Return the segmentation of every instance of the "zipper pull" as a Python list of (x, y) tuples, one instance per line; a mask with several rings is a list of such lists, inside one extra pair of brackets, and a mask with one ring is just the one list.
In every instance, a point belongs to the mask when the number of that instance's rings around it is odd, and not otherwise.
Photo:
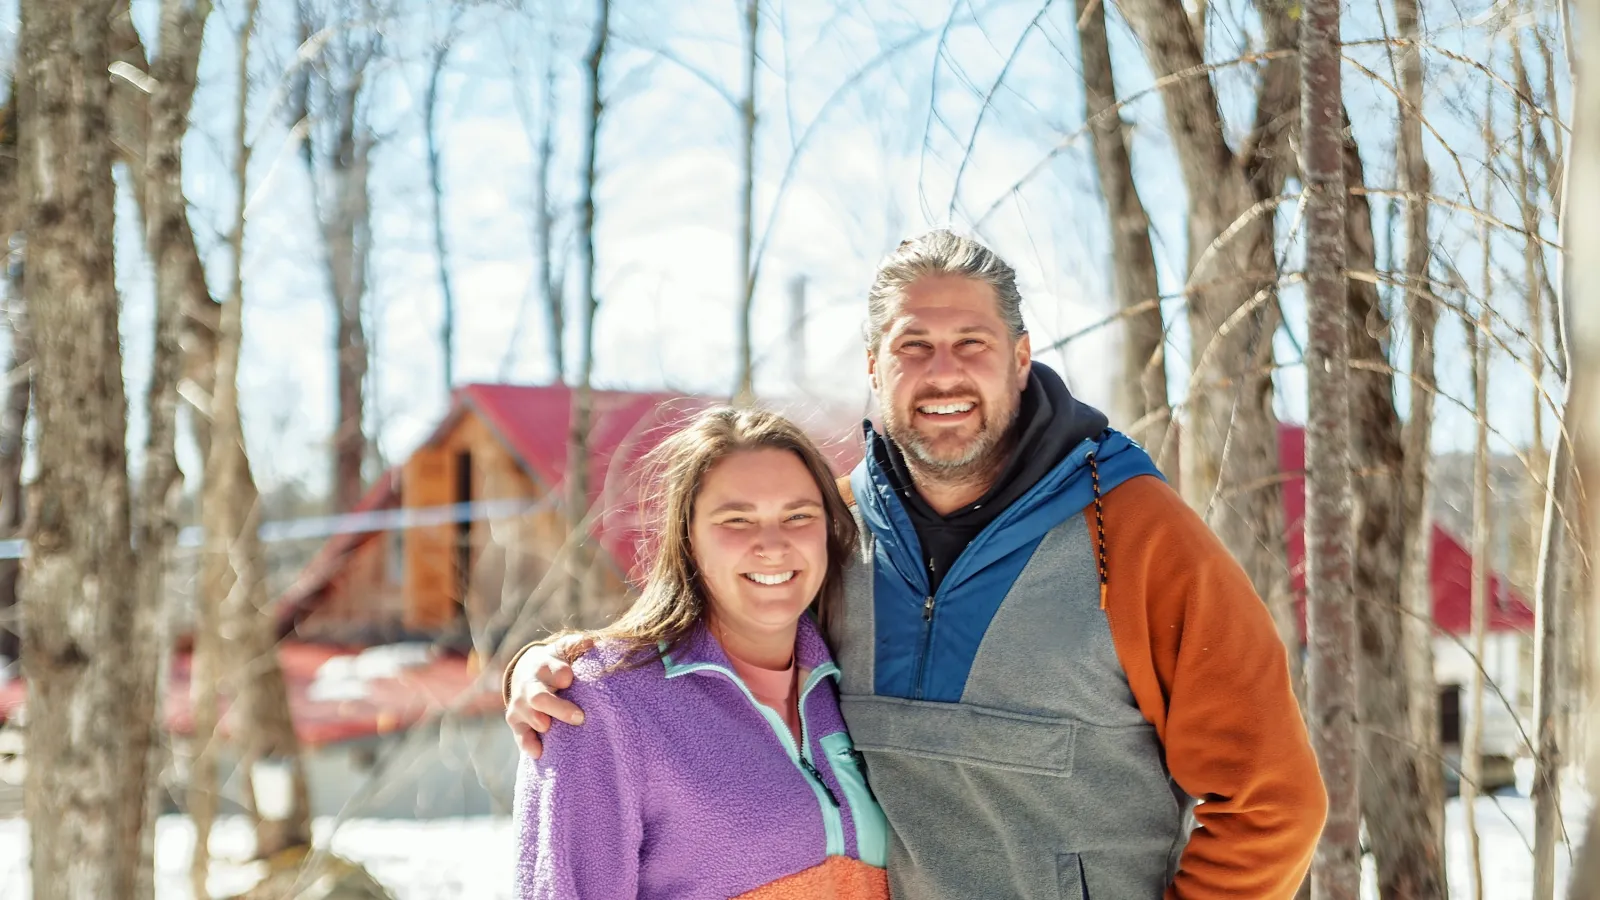
[(820, 772), (815, 768), (813, 764), (802, 755), (800, 758), (800, 763), (807, 773), (811, 775), (822, 788), (827, 795), (829, 799), (836, 808), (840, 808), (840, 802), (837, 797), (821, 776)]
[(923, 617), (924, 621), (931, 621), (934, 607), (934, 596), (930, 595), (926, 599), (923, 608)]

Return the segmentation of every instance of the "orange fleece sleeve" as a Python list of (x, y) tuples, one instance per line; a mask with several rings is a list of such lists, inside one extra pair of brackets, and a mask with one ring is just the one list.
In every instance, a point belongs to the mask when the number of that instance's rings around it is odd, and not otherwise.
[[(1152, 476), (1139, 476), (1124, 483), (1104, 496), (1108, 620), (1116, 650), (1139, 708), (1157, 730), (1172, 777), (1185, 792), (1203, 801), (1195, 810), (1199, 824), (1185, 850), (1167, 900), (1211, 900), (1215, 898), (1292, 899), (1305, 876), (1326, 815), (1327, 795), (1291, 685), (1286, 653), (1269, 614), (1241, 567), (1196, 513), (1166, 483)], [(1091, 536), (1095, 528), (1092, 509), (1087, 512)]]

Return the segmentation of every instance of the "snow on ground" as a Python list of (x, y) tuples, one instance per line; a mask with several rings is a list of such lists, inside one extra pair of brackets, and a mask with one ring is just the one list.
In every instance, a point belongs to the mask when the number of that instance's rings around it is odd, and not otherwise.
[[(401, 900), (512, 900), (513, 830), (509, 819), (487, 817), (422, 821), (390, 820), (352, 820), (342, 824), (332, 838), (333, 850), (361, 862)], [(1483, 856), (1484, 896), (1493, 900), (1526, 900), (1531, 894), (1532, 867), (1530, 851), (1533, 817), (1531, 801), (1521, 795), (1480, 798), (1477, 809)], [(194, 833), (186, 818), (168, 815), (159, 822), (157, 836), (158, 897), (162, 900), (191, 900), (187, 872)], [(209, 886), (214, 896), (227, 896), (246, 889), (260, 874), (250, 865), (237, 863), (249, 849), (250, 833), (242, 819), (224, 819), (212, 839), (216, 857)], [(26, 859), (26, 825), (20, 820), (0, 820), (0, 900), (26, 900), (30, 895)], [(1466, 841), (1459, 801), (1451, 801), (1447, 810), (1449, 842), (1447, 852), (1452, 895), (1467, 896)], [(1574, 843), (1588, 805), (1577, 790), (1568, 789), (1564, 812)], [(1558, 897), (1566, 879), (1571, 853), (1565, 845), (1558, 850)], [(330, 821), (317, 822), (318, 842), (326, 841)], [(1369, 873), (1367, 897), (1375, 897)]]
[[(509, 819), (487, 817), (417, 821), (401, 820), (350, 820), (340, 825), (332, 840), (332, 850), (361, 863), (400, 900), (513, 900), (513, 831)], [(262, 874), (255, 865), (238, 863), (250, 849), (252, 838), (248, 824), (241, 818), (221, 818), (212, 837), (213, 861), (208, 885), (213, 896), (230, 896), (249, 888)], [(160, 900), (192, 900), (188, 876), (194, 832), (187, 817), (165, 815), (157, 824), (157, 895)], [(0, 820), (0, 900), (26, 900), (30, 897), (25, 824), (20, 819)], [(314, 829), (319, 843), (326, 841), (330, 820), (318, 820)]]

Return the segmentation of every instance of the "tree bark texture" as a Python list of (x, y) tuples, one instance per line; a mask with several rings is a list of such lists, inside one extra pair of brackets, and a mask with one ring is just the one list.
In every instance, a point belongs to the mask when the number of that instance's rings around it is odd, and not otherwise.
[[(1563, 515), (1573, 509), (1571, 452), (1565, 436), (1558, 436), (1546, 480), (1549, 487), (1544, 508), (1535, 598), (1534, 700), (1533, 704), (1534, 764), (1531, 798), (1534, 806), (1534, 872), (1532, 900), (1551, 900), (1554, 896), (1556, 849), (1562, 838), (1560, 776), (1563, 761), (1558, 715), (1560, 707), (1559, 626), (1565, 620), (1562, 612), (1566, 593), (1560, 579), (1567, 563), (1569, 537)], [(1564, 423), (1574, 421), (1570, 408), (1563, 416)]]
[(753, 376), (752, 317), (755, 286), (752, 259), (754, 241), (753, 204), (755, 180), (755, 148), (757, 121), (756, 101), (759, 24), (759, 0), (744, 0), (744, 92), (740, 105), (740, 145), (741, 183), (739, 217), (738, 269), (735, 282), (738, 293), (738, 371), (735, 395), (740, 403), (751, 403), (754, 397)]
[(1416, 790), (1427, 808), (1431, 842), (1442, 857), (1444, 796), (1439, 729), (1438, 695), (1434, 674), (1432, 590), (1430, 576), (1432, 520), (1428, 507), (1435, 382), (1434, 339), (1439, 313), (1430, 276), (1431, 256), (1428, 221), (1431, 175), (1424, 153), (1422, 123), (1424, 84), (1417, 0), (1397, 0), (1395, 7), (1399, 36), (1408, 42), (1397, 50), (1404, 99), (1397, 124), (1401, 183), (1406, 190), (1405, 219), (1404, 289), (1411, 384), (1409, 412), (1402, 434), (1404, 450), (1400, 489), (1403, 508), (1404, 548), (1401, 594), (1405, 613), (1402, 630), (1410, 690), (1410, 734), (1422, 764)]
[(566, 614), (574, 624), (582, 620), (591, 601), (589, 589), (596, 556), (589, 532), (590, 460), (589, 437), (592, 421), (592, 381), (595, 319), (599, 303), (595, 285), (595, 252), (594, 248), (596, 160), (599, 133), (604, 111), (602, 72), (609, 32), (610, 0), (599, 0), (591, 46), (586, 57), (586, 133), (578, 241), (581, 314), (580, 318), (578, 369), (572, 394), (566, 474), (569, 556)]
[(1187, 312), (1196, 355), (1181, 435), (1180, 482), (1185, 498), (1200, 511), (1243, 566), (1292, 645), (1295, 631), (1282, 536), (1284, 523), (1278, 478), (1277, 421), (1272, 409), (1271, 338), (1278, 322), (1271, 214), (1248, 215), (1257, 202), (1244, 162), (1227, 146), (1215, 89), (1204, 71), (1201, 52), (1179, 0), (1126, 0), (1120, 7), (1143, 44), (1147, 59), (1158, 78), (1187, 72), (1162, 88), (1168, 129), (1178, 154), (1189, 202)]
[[(310, 846), (309, 794), (300, 748), (289, 711), (287, 691), (276, 654), (276, 622), (268, 607), (264, 555), (258, 535), (260, 502), (242, 432), (237, 385), (243, 318), (242, 256), (244, 245), (249, 149), (245, 130), (250, 36), (255, 20), (258, 0), (252, 0), (240, 40), (238, 80), (239, 104), (235, 135), (235, 221), (231, 237), (233, 253), (230, 288), (221, 321), (218, 366), (212, 410), (214, 437), (200, 506), (205, 537), (200, 589), (204, 613), (217, 630), (205, 633), (208, 667), (229, 703), (230, 730), (245, 788), (246, 806), (256, 826), (256, 856), (265, 857), (291, 847)], [(286, 816), (257, 807), (255, 794), (257, 765), (274, 762), (289, 767), (290, 793)], [(194, 740), (206, 751), (214, 751), (216, 736), (200, 733), (198, 725)], [(197, 820), (196, 882), (204, 877), (198, 840), (202, 823)], [(210, 791), (215, 784), (203, 783), (193, 789)]]
[(183, 375), (186, 308), (198, 302), (210, 303), (208, 292), (198, 301), (192, 295), (194, 244), (182, 182), (182, 146), (197, 78), (198, 62), (211, 3), (165, 0), (160, 11), (160, 56), (151, 61), (152, 89), (142, 177), (146, 246), (155, 270), (156, 302), (151, 374), (146, 396), (147, 428), (138, 512), (133, 524), (133, 541), (138, 553), (137, 590), (138, 602), (132, 637), (134, 657), (131, 674), (139, 689), (126, 696), (129, 735), (141, 734), (145, 744), (144, 761), (124, 773), (126, 789), (144, 794), (142, 807), (131, 798), (121, 809), (135, 818), (123, 823), (124, 833), (141, 835), (141, 841), (125, 844), (123, 851), (139, 854), (139, 900), (154, 898), (154, 833), (166, 748), (161, 706), (171, 646), (170, 611), (166, 602), (166, 569), (177, 530), (176, 513), (182, 490), (176, 448), (179, 383)]
[[(153, 86), (149, 93), (120, 76), (112, 79), (111, 131), (119, 137), (117, 148), (144, 219), (147, 242), (160, 230), (161, 247), (149, 242), (147, 248), (157, 268), (157, 291), (170, 290), (181, 296), (179, 345), (182, 351), (179, 376), (184, 389), (180, 393), (193, 411), (191, 425), (203, 459), (209, 452), (209, 403), (214, 384), (219, 305), (211, 295), (193, 235), (185, 217), (180, 228), (177, 219), (163, 212), (164, 222), (157, 222), (152, 207), (150, 179), (151, 156), (170, 152), (152, 142), (171, 142), (170, 111), (163, 113), (156, 106), (186, 104), (183, 93), (193, 94), (201, 37), (196, 33), (191, 46), (187, 32), (205, 19), (199, 11), (213, 4), (198, 1), (174, 14), (183, 19), (175, 55), (163, 52), (164, 60), (149, 60), (124, 0), (119, 0), (112, 22), (113, 58), (149, 74)], [(160, 136), (154, 133), (159, 114), (170, 118)]]
[[(1588, 68), (1574, 91), (1573, 132), (1568, 152), (1569, 174), (1566, 180), (1565, 264), (1563, 269), (1570, 377), (1569, 428), (1575, 432), (1574, 451), (1580, 485), (1600, 485), (1600, 280), (1593, 277), (1592, 268), (1600, 257), (1600, 82)], [(1600, 892), (1600, 807), (1599, 803), (1590, 809), (1585, 836), (1572, 870), (1567, 896), (1572, 900), (1588, 900)], [(1589, 784), (1600, 784), (1600, 682), (1600, 667), (1593, 652), (1588, 654), (1588, 737), (1586, 743)], [(1600, 60), (1600, 29), (1592, 26), (1600, 20), (1600, 0), (1576, 0), (1576, 13), (1585, 26), (1572, 35), (1576, 59)], [(1585, 601), (1589, 647), (1600, 646), (1600, 580), (1590, 578)], [(1591, 488), (1583, 494), (1582, 522), (1589, 536), (1600, 534), (1600, 499)]]
[(1133, 177), (1130, 150), (1124, 137), (1124, 119), (1114, 110), (1117, 100), (1106, 22), (1106, 12), (1103, 0), (1076, 0), (1085, 97), (1085, 116), (1090, 125), (1100, 185), (1110, 227), (1114, 288), (1118, 307), (1122, 312), (1124, 341), (1121, 376), (1117, 386), (1122, 414), (1128, 417), (1130, 435), (1152, 450), (1160, 462), (1167, 458), (1166, 437), (1171, 419), (1164, 352), (1165, 332), (1148, 216)]
[(1305, 190), (1308, 413), (1306, 440), (1306, 575), (1308, 649), (1307, 696), (1312, 738), (1330, 798), (1328, 818), (1311, 867), (1312, 895), (1317, 900), (1358, 900), (1360, 888), (1360, 744), (1357, 709), (1357, 621), (1353, 580), (1353, 508), (1350, 430), (1350, 379), (1346, 271), (1345, 172), (1340, 69), (1339, 0), (1310, 0), (1301, 25), (1301, 179)]
[(364, 400), (370, 353), (363, 314), (371, 246), (369, 160), (375, 140), (363, 103), (363, 90), (378, 38), (358, 22), (363, 16), (354, 9), (345, 10), (347, 21), (316, 23), (308, 6), (302, 5), (299, 25), (302, 44), (325, 26), (336, 31), (325, 50), (319, 79), (302, 70), (292, 88), (292, 115), (308, 124), (307, 138), (300, 147), (312, 184), (311, 197), (320, 228), (335, 320), (334, 360), (336, 369), (335, 420), (331, 458), (332, 504), (336, 513), (351, 510), (363, 495), (363, 464), (368, 454)]
[[(1392, 327), (1383, 310), (1375, 283), (1350, 277), (1345, 284), (1350, 356), (1351, 447), (1359, 476), (1354, 480), (1355, 563), (1353, 580), (1360, 664), (1359, 693), (1364, 764), (1361, 773), (1361, 805), (1382, 897), (1403, 900), (1443, 899), (1446, 889), (1443, 850), (1433, 819), (1434, 800), (1417, 790), (1424, 772), (1439, 769), (1438, 757), (1421, 754), (1410, 735), (1412, 690), (1404, 638), (1405, 617), (1402, 606), (1404, 515), (1400, 484), (1404, 465), (1402, 433), (1387, 354)], [(1370, 208), (1366, 196), (1358, 193), (1346, 196), (1347, 261), (1352, 270), (1377, 271), (1376, 247)], [(1366, 185), (1358, 146), (1347, 136), (1343, 152), (1346, 182), (1351, 190)]]
[(127, 897), (136, 894), (136, 855), (119, 849), (140, 836), (121, 833), (125, 803), (144, 800), (119, 784), (126, 772), (145, 763), (143, 732), (129, 735), (122, 709), (128, 692), (144, 688), (130, 683), (133, 627), (137, 602), (125, 444), (126, 400), (123, 387), (113, 249), (112, 149), (108, 135), (110, 16), (102, 3), (27, 0), (20, 4), (18, 100), (19, 145), (27, 239), (23, 285), (34, 338), (38, 426), (37, 476), (29, 495), (31, 549), (23, 569), (23, 667), (29, 682), (28, 765), (24, 804), (30, 825), (32, 885), (38, 899)]

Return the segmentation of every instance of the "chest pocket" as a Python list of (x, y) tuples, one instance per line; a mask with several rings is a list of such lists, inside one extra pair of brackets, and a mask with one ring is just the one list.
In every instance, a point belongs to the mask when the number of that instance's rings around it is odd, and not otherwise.
[(858, 745), (867, 751), (890, 753), (957, 764), (993, 768), (1025, 775), (1065, 778), (1072, 775), (1077, 726), (1074, 720), (1025, 714), (971, 705), (847, 695), (841, 697), (841, 708)]
[(866, 780), (860, 757), (847, 732), (837, 732), (821, 737), (821, 744), (848, 803), (855, 830), (857, 853), (861, 861), (879, 868), (886, 867), (887, 849), (887, 822), (884, 813), (872, 794)]

